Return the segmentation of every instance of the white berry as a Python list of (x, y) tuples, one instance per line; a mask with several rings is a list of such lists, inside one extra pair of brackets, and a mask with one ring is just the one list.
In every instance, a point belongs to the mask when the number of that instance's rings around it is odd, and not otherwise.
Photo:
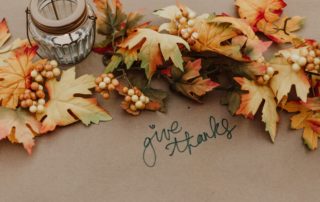
[(185, 17), (181, 17), (183, 18), (180, 18), (179, 22), (181, 23), (179, 24), (184, 24), (188, 21), (187, 20)]
[(105, 82), (100, 82), (99, 85), (100, 90), (101, 89), (105, 89), (107, 85)]
[(269, 81), (271, 79), (269, 75), (265, 74), (267, 75), (264, 75), (263, 77), (265, 81)]
[(299, 64), (295, 63), (292, 65), (292, 67), (293, 71), (297, 72), (300, 71), (301, 68)]
[(43, 77), (41, 75), (37, 75), (35, 78), (35, 81), (38, 82), (43, 82)]
[(268, 67), (267, 70), (267, 74), (271, 76), (274, 75), (274, 71), (275, 72), (273, 67)]
[(39, 85), (38, 90), (42, 90), (41, 91), (43, 90), (43, 86), (41, 85)]
[(109, 77), (105, 77), (103, 80), (104, 83), (109, 84), (111, 83), (111, 79)]
[(39, 105), (45, 105), (45, 100), (43, 99), (39, 99), (38, 102)]
[(57, 68), (54, 68), (52, 72), (53, 72), (54, 76), (56, 77), (60, 76), (61, 72), (61, 70), (60, 69), (56, 67)]
[(291, 54), (287, 51), (282, 51), (281, 53), (285, 59), (287, 59), (291, 58)]
[(315, 58), (314, 60), (314, 64), (317, 65), (319, 65), (320, 63), (320, 58)]
[(198, 32), (194, 32), (193, 34), (192, 32), (192, 38), (196, 40), (199, 38), (199, 33)]
[(300, 55), (306, 57), (308, 54), (308, 50), (306, 48), (302, 48), (301, 50), (300, 48)]
[(189, 33), (186, 33), (181, 36), (185, 39), (186, 39), (190, 37)]
[(51, 60), (50, 63), (51, 66), (55, 68), (58, 67), (58, 64), (56, 60)]
[(136, 95), (133, 95), (131, 98), (131, 99), (133, 102), (137, 102), (139, 99), (140, 98)]
[(145, 103), (148, 104), (150, 101), (149, 97), (146, 97)]
[(189, 20), (188, 22), (188, 26), (193, 27), (195, 25), (195, 21), (193, 20)]
[(135, 103), (135, 106), (139, 109), (143, 109), (144, 107), (144, 106), (143, 102), (139, 101)]
[(43, 105), (38, 105), (37, 108), (37, 113), (43, 113), (45, 109)]
[(313, 50), (309, 52), (309, 56), (314, 57), (316, 56), (315, 50), (314, 52)]
[(146, 96), (142, 95), (141, 95), (139, 99), (140, 99), (140, 102), (141, 100), (144, 104), (146, 101)]
[(37, 107), (35, 105), (31, 105), (33, 106), (29, 107), (29, 111), (32, 113), (36, 113), (37, 111)]
[(304, 57), (300, 57), (298, 61), (298, 64), (301, 66), (305, 66), (307, 63), (307, 59)]
[(136, 93), (135, 92), (133, 89), (129, 89), (128, 91), (128, 95), (131, 96), (132, 96)]
[(34, 69), (31, 73), (31, 77), (35, 78), (36, 77), (38, 76), (38, 72), (35, 70)]
[(290, 58), (291, 58), (291, 60), (295, 63), (299, 61), (300, 57), (300, 56), (296, 54), (292, 54)]

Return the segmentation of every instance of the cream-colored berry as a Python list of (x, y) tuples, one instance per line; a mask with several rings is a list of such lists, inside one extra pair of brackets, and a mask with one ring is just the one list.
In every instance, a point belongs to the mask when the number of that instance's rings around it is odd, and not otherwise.
[(55, 60), (51, 60), (50, 63), (50, 65), (54, 68), (58, 67), (58, 62)]
[(316, 57), (316, 55), (315, 51), (311, 50), (309, 53), (309, 56), (314, 57)]
[(105, 82), (101, 82), (100, 84), (99, 82), (99, 88), (104, 89), (107, 87), (106, 83)]
[(306, 57), (308, 54), (308, 50), (306, 48), (302, 48), (301, 50), (300, 48), (300, 55)]
[(142, 95), (141, 95), (139, 99), (141, 101), (144, 103), (146, 102), (146, 96)]
[(104, 83), (109, 84), (111, 83), (111, 79), (109, 77), (105, 77), (103, 80)]
[(41, 75), (37, 75), (35, 78), (35, 81), (38, 82), (43, 82), (43, 77)]
[(183, 29), (180, 31), (181, 35), (184, 35), (188, 33), (188, 30), (187, 29)]
[(274, 75), (275, 72), (273, 67), (268, 67), (267, 70), (267, 74), (271, 76)]
[(50, 79), (54, 78), (54, 75), (52, 71), (48, 71), (46, 74), (46, 78)]
[(37, 112), (37, 108), (34, 104), (33, 106), (29, 107), (29, 111), (32, 113), (36, 113)]
[(150, 98), (148, 97), (146, 97), (145, 103), (148, 104), (150, 102)]
[(39, 85), (38, 90), (42, 90), (41, 91), (44, 89), (42, 85)]
[(184, 24), (187, 23), (187, 19), (184, 17), (183, 17), (179, 19), (180, 24)]
[(192, 37), (195, 41), (196, 40), (199, 38), (199, 33), (198, 32), (194, 32), (193, 34), (192, 32)]
[(37, 113), (43, 113), (45, 109), (43, 105), (38, 105), (37, 108)]
[(315, 58), (314, 60), (314, 64), (317, 65), (319, 65), (320, 63), (320, 58)]
[(31, 73), (31, 77), (35, 78), (36, 77), (38, 76), (38, 72), (35, 70), (34, 69)]
[(305, 66), (307, 63), (307, 59), (304, 57), (300, 57), (298, 61), (298, 64), (301, 66)]
[(134, 89), (129, 89), (128, 91), (128, 95), (131, 96), (133, 96), (135, 93)]
[(295, 63), (292, 65), (292, 70), (296, 72), (300, 71), (301, 68), (299, 64)]
[(137, 101), (135, 104), (136, 108), (142, 110), (140, 109), (144, 109), (145, 106), (143, 102), (141, 101)]
[(112, 82), (112, 83), (114, 86), (118, 86), (120, 84), (118, 80), (117, 79), (113, 79)]
[(185, 39), (188, 39), (190, 36), (190, 34), (188, 33), (186, 33), (181, 36)]
[(193, 20), (189, 20), (188, 22), (188, 26), (193, 27), (195, 25), (195, 21)]
[(137, 102), (139, 99), (140, 98), (136, 95), (133, 95), (131, 98), (131, 99), (133, 102)]
[(272, 78), (270, 76), (266, 74), (266, 75), (263, 76), (263, 77), (265, 81), (268, 81)]
[(39, 105), (45, 105), (45, 100), (43, 99), (39, 99), (38, 102)]
[(290, 57), (293, 62), (296, 63), (299, 61), (300, 57), (300, 56), (296, 54), (292, 54), (291, 57)]
[(52, 72), (53, 72), (54, 76), (56, 77), (60, 76), (61, 72), (62, 71), (58, 68), (54, 68)]

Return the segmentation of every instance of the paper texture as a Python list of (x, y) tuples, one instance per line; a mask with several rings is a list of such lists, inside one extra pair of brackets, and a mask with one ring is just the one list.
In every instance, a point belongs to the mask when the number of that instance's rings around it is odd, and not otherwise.
[[(289, 129), (289, 115), (281, 112), (281, 122), (275, 144), (271, 143), (269, 136), (265, 131), (258, 115), (255, 121), (246, 120), (240, 117), (234, 118), (229, 115), (226, 108), (219, 104), (219, 93), (214, 93), (204, 99), (205, 104), (199, 105), (175, 94), (170, 94), (167, 114), (148, 112), (137, 118), (126, 115), (119, 106), (121, 98), (116, 96), (106, 103), (99, 97), (100, 103), (110, 112), (115, 120), (88, 128), (80, 124), (58, 129), (53, 133), (36, 139), (37, 143), (32, 156), (28, 156), (21, 146), (12, 145), (4, 141), (0, 141), (0, 202), (67, 202), (71, 201), (84, 202), (92, 201), (97, 202), (152, 202), (180, 202), (242, 201), (249, 202), (260, 201), (264, 202), (276, 201), (283, 202), (318, 201), (320, 188), (320, 151), (309, 152), (303, 144), (301, 137), (302, 131), (293, 131)], [(192, 156), (187, 149), (184, 153), (175, 152), (173, 156), (169, 156), (173, 145), (166, 151), (165, 146), (172, 140), (185, 138), (185, 131), (194, 136), (210, 130), (209, 117), (214, 116), (217, 122), (227, 118), (230, 127), (236, 125), (230, 141), (226, 135), (217, 136), (192, 149)], [(284, 13), (289, 16), (299, 15), (307, 17), (306, 26), (299, 34), (307, 38), (319, 39), (320, 29), (318, 17), (319, 0), (287, 0), (288, 6)], [(25, 9), (28, 1), (8, 0), (1, 0), (0, 17), (6, 17), (13, 36), (25, 38)], [(147, 167), (143, 160), (145, 138), (154, 136), (154, 131), (172, 127), (172, 123), (179, 124), (183, 131), (172, 136), (170, 141), (158, 142), (154, 140), (153, 144), (157, 157), (155, 166), (151, 168)], [(199, 13), (210, 12), (234, 14), (234, 0), (219, 0), (215, 1), (205, 0), (186, 0), (182, 1)], [(126, 10), (141, 10), (148, 15), (154, 10), (176, 3), (174, 0), (163, 0), (137, 1), (122, 0)], [(86, 73), (100, 74), (103, 70), (101, 56), (92, 54), (89, 58), (76, 67), (78, 75)], [(147, 162), (154, 156), (147, 150)], [(166, 84), (159, 84), (163, 88), (167, 88)], [(147, 19), (153, 19), (150, 14)], [(153, 23), (160, 23), (159, 19)]]

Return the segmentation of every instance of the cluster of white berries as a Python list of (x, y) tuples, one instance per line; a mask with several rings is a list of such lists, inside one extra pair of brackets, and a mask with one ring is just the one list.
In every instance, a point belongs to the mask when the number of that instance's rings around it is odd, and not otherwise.
[(264, 75), (259, 77), (257, 81), (259, 83), (257, 84), (263, 85), (267, 84), (272, 78), (274, 76), (275, 72), (274, 68), (271, 66), (269, 66), (269, 68), (268, 66)]
[(146, 103), (147, 105), (150, 101), (150, 98), (144, 95), (139, 89), (135, 87), (132, 89), (130, 89), (126, 87), (125, 86), (122, 90), (122, 92), (126, 95), (124, 101), (128, 107), (131, 111), (135, 112), (139, 110), (144, 110), (146, 107)]
[(184, 9), (176, 13), (175, 20), (176, 25), (178, 29), (178, 35), (181, 35), (190, 45), (194, 45), (196, 41), (199, 37), (199, 33), (195, 31), (194, 27), (195, 23), (195, 19), (196, 15), (197, 14), (192, 11), (188, 11), (187, 9)]
[(96, 92), (100, 93), (102, 95), (104, 99), (109, 99), (111, 90), (112, 91), (115, 90), (116, 87), (119, 86), (120, 83), (119, 82), (114, 76), (112, 73), (108, 73), (110, 74), (103, 74), (96, 78)]
[(320, 69), (320, 50), (318, 49), (318, 45), (314, 46), (311, 46), (300, 48), (295, 52), (283, 52), (282, 54), (288, 61), (291, 65), (292, 69), (293, 70), (297, 72), (301, 70), (301, 69), (305, 69), (307, 71), (314, 72), (318, 72)]
[(46, 81), (44, 80), (49, 80), (57, 77), (60, 76), (61, 72), (59, 68), (58, 69), (58, 65), (57, 61), (53, 60), (43, 64), (39, 64), (31, 71), (30, 75), (32, 79), (32, 82), (29, 88), (24, 91), (24, 93), (19, 96), (20, 104), (21, 108), (28, 108), (31, 113), (43, 113), (45, 110), (45, 95), (44, 88), (42, 84)]
[(31, 77), (37, 82), (40, 83), (44, 82), (45, 79), (49, 79), (49, 80), (60, 76), (61, 72), (62, 71), (58, 68), (58, 64), (56, 60), (51, 60), (53, 61), (48, 62), (44, 65), (37, 65), (31, 73)]

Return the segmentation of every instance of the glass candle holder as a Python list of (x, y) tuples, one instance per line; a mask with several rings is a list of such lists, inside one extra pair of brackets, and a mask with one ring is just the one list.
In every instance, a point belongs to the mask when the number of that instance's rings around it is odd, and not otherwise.
[(95, 35), (96, 17), (92, 8), (86, 2), (86, 0), (31, 0), (31, 1), (27, 10), (27, 35), (29, 39), (32, 38), (36, 42), (39, 47), (38, 51), (38, 55), (43, 58), (53, 59), (59, 62), (60, 65), (72, 65), (80, 62), (88, 56), (92, 49), (95, 39)]

